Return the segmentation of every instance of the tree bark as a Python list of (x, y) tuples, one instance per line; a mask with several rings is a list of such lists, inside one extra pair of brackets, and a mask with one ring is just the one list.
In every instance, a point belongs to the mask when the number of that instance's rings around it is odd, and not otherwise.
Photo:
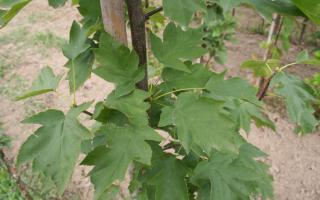
[(125, 45), (127, 46), (127, 35), (125, 19), (125, 12), (124, 1), (122, 0), (100, 0), (101, 8), (103, 19), (104, 27), (105, 31), (112, 35), (114, 37), (119, 41)]
[[(272, 23), (270, 27), (268, 36), (267, 43), (268, 47), (264, 55), (263, 60), (266, 61), (271, 58), (272, 54), (272, 48), (277, 46), (277, 44), (282, 27), (282, 19), (281, 15), (277, 14), (274, 14)], [(258, 99), (261, 100), (263, 99), (266, 94), (269, 87), (271, 81), (274, 75), (274, 73), (271, 77), (267, 78), (261, 78), (259, 82), (259, 89), (257, 95)], [(275, 40), (274, 38), (275, 36)]]
[(142, 5), (141, 0), (126, 0), (128, 10), (130, 25), (131, 31), (132, 43), (133, 47), (138, 54), (139, 56), (139, 67), (143, 68), (145, 72), (145, 76), (143, 80), (138, 83), (137, 84), (137, 88), (147, 91), (148, 89), (148, 79), (147, 60), (147, 56), (146, 35), (145, 22), (145, 18)]

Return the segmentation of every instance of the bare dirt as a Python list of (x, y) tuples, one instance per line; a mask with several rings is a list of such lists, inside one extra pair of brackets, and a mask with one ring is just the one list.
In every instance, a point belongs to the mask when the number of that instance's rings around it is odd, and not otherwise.
[[(68, 94), (68, 82), (63, 81), (57, 93), (46, 95), (22, 102), (12, 101), (21, 92), (19, 88), (27, 88), (43, 66), (51, 66), (57, 74), (65, 74), (66, 70), (63, 66), (66, 60), (58, 47), (47, 47), (43, 45), (28, 45), (34, 41), (37, 33), (49, 32), (66, 40), (73, 19), (79, 19), (76, 9), (68, 6), (55, 10), (48, 7), (46, 1), (34, 0), (17, 18), (4, 29), (0, 30), (0, 61), (11, 66), (5, 70), (5, 75), (0, 81), (0, 119), (6, 134), (10, 135), (13, 139), (12, 147), (9, 151), (12, 157), (15, 157), (21, 144), (32, 132), (37, 127), (28, 125), (22, 125), (20, 121), (31, 114), (45, 109), (49, 107), (66, 110), (70, 106), (71, 98)], [(270, 113), (270, 117), (276, 124), (277, 128), (276, 132), (266, 129), (258, 129), (253, 125), (248, 140), (259, 147), (269, 155), (265, 161), (271, 165), (271, 172), (274, 177), (275, 200), (320, 200), (320, 135), (317, 133), (300, 138), (294, 134), (293, 127), (283, 111)], [(237, 12), (242, 25), (236, 35), (236, 42), (228, 44), (229, 60), (224, 67), (228, 67), (230, 76), (238, 74), (247, 79), (253, 81), (252, 74), (240, 70), (239, 65), (244, 61), (254, 56), (260, 56), (264, 53), (259, 47), (259, 43), (267, 38), (263, 35), (255, 34), (248, 30), (255, 24), (259, 23), (259, 17), (246, 9), (242, 9)], [(92, 186), (86, 176), (88, 168), (77, 167), (68, 190), (62, 199), (78, 199), (87, 200), (92, 199)], [(103, 99), (113, 88), (112, 84), (106, 83), (94, 75), (77, 94), (78, 103), (94, 100), (98, 101)], [(301, 47), (294, 45), (285, 59), (292, 60)], [(304, 69), (303, 72), (296, 70), (294, 72), (304, 76), (314, 73), (314, 69)], [(3, 41), (10, 35), (13, 39), (8, 42)], [(216, 65), (215, 69), (222, 70), (222, 66)], [(26, 30), (26, 34), (20, 34)], [(88, 119), (84, 115), (83, 120)]]

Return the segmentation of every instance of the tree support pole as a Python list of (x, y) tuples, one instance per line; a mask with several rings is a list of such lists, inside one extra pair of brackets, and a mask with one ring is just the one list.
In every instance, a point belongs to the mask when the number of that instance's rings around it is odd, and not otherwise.
[(112, 35), (114, 37), (119, 41), (125, 45), (127, 46), (127, 35), (125, 19), (125, 10), (124, 1), (122, 0), (100, 0), (101, 8), (103, 19), (104, 27), (105, 31)]
[(147, 91), (148, 89), (148, 80), (147, 59), (147, 53), (146, 36), (145, 21), (145, 17), (141, 0), (126, 0), (128, 10), (130, 25), (131, 31), (132, 43), (134, 50), (138, 53), (139, 57), (139, 66), (144, 69), (145, 73), (145, 76), (143, 80), (138, 83), (137, 84), (137, 88)]

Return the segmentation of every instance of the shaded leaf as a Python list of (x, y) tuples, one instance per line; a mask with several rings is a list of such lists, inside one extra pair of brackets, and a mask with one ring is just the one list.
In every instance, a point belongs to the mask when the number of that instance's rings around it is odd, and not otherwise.
[(85, 82), (86, 80), (90, 78), (92, 70), (92, 66), (94, 62), (94, 56), (93, 51), (89, 49), (82, 53), (74, 59), (69, 61), (66, 65), (66, 66), (70, 69), (68, 73), (67, 78), (69, 80), (69, 84), (70, 92), (72, 93), (79, 89)]
[(166, 90), (177, 90), (185, 88), (203, 88), (212, 76), (217, 76), (217, 74), (209, 70), (202, 65), (200, 64), (194, 64), (193, 66), (191, 62), (187, 62), (186, 65), (190, 72), (186, 72), (177, 70), (170, 68), (166, 68), (163, 70), (162, 77), (163, 81), (164, 81), (161, 86), (162, 87), (166, 88)]
[(160, 141), (161, 137), (152, 129), (146, 126), (137, 126), (125, 125), (121, 127), (112, 124), (108, 124), (100, 129), (98, 134), (106, 136), (107, 146), (100, 146), (88, 154), (82, 164), (87, 165), (94, 166), (93, 170), (90, 172), (91, 180), (95, 187), (95, 199), (97, 200), (104, 199), (105, 193), (109, 191), (112, 184), (115, 180), (121, 181), (123, 180), (130, 164), (134, 161), (144, 164), (149, 165), (151, 164), (151, 160), (152, 152), (151, 148), (146, 141), (149, 140)]
[(200, 11), (205, 12), (206, 10), (206, 5), (204, 0), (174, 0), (176, 1), (168, 0), (163, 0), (164, 15), (184, 26), (187, 26), (191, 20), (193, 15), (196, 11)]
[(275, 93), (285, 98), (286, 107), (289, 114), (290, 119), (295, 123), (297, 127), (297, 133), (302, 134), (310, 133), (315, 130), (318, 123), (314, 115), (315, 111), (313, 107), (312, 108), (312, 103), (316, 101), (315, 96), (314, 98), (312, 89), (303, 81), (294, 75), (287, 74), (283, 72), (277, 74), (272, 81), (272, 86), (274, 87)]
[(81, 15), (84, 17), (83, 22), (83, 23), (85, 27), (89, 27), (97, 24), (98, 23), (102, 23), (102, 16), (101, 9), (100, 0), (89, 0), (91, 1), (85, 0), (79, 0), (79, 5), (78, 9)]
[(129, 122), (129, 123), (139, 125), (148, 125), (148, 116), (147, 111), (151, 105), (148, 103), (144, 101), (149, 97), (148, 93), (142, 90), (135, 89), (131, 94), (125, 96), (119, 97), (116, 96), (115, 91), (108, 96), (104, 103), (104, 106), (110, 110), (111, 109), (119, 111), (124, 114), (127, 118)]
[(235, 120), (239, 125), (239, 127), (244, 129), (247, 133), (249, 133), (251, 129), (251, 120), (255, 121), (256, 125), (259, 126), (265, 126), (270, 128), (275, 131), (275, 126), (273, 122), (268, 119), (266, 114), (265, 114), (256, 106), (255, 105), (248, 102), (237, 99), (233, 99), (229, 101), (228, 100), (225, 106), (226, 108), (231, 114)]
[(268, 166), (260, 161), (256, 161), (255, 158), (265, 156), (265, 154), (256, 148), (249, 144), (245, 144), (241, 146), (239, 154), (225, 153), (217, 151), (213, 151), (209, 159), (210, 160), (200, 162), (194, 172), (194, 176), (191, 178), (192, 182), (200, 188), (199, 193), (199, 199), (204, 200), (216, 200), (221, 199), (225, 200), (244, 199), (251, 199), (251, 197), (256, 198), (261, 195), (262, 199), (272, 199), (273, 195), (272, 182), (272, 178), (268, 173)]
[(231, 97), (244, 100), (257, 105), (261, 105), (261, 102), (256, 98), (257, 89), (250, 84), (246, 81), (240, 78), (233, 78), (225, 80), (223, 74), (221, 76), (217, 77), (212, 77), (209, 81), (206, 86), (206, 89), (210, 92), (208, 96), (215, 99), (220, 99), (224, 100)]
[(47, 0), (49, 1), (49, 5), (55, 8), (62, 7), (60, 6), (66, 5), (64, 4), (68, 1), (66, 0)]
[(153, 154), (152, 159), (152, 166), (144, 174), (142, 179), (145, 184), (154, 186), (155, 190), (154, 194), (152, 195), (154, 199), (161, 200), (188, 200), (188, 193), (186, 181), (187, 169), (181, 160), (179, 160), (172, 155), (167, 154), (163, 153), (161, 148), (158, 146), (152, 145)]
[(115, 91), (116, 96), (120, 96), (125, 95), (131, 92), (135, 89), (135, 84), (144, 78), (144, 73), (143, 69), (138, 67), (139, 61), (138, 56), (135, 51), (131, 51), (126, 47), (115, 40), (112, 36), (107, 33), (101, 33), (99, 48), (95, 50), (96, 59), (98, 63), (98, 68), (94, 69), (94, 73), (102, 78), (107, 81), (115, 83), (117, 87)]
[(244, 0), (243, 2), (251, 5), (263, 16), (270, 21), (272, 20), (272, 14), (274, 13), (278, 13), (283, 15), (296, 16), (304, 16), (304, 15), (298, 7), (290, 0), (275, 0), (277, 1), (269, 0)]
[(236, 123), (222, 113), (223, 106), (224, 102), (211, 99), (205, 97), (201, 97), (197, 94), (188, 92), (189, 93), (183, 93), (179, 95), (174, 107), (164, 107), (159, 125), (160, 126), (175, 125), (177, 128), (178, 139), (186, 150), (188, 152), (192, 149), (200, 148), (207, 153), (211, 152), (212, 147), (217, 149), (237, 152), (239, 143), (241, 141), (241, 137), (238, 132)]
[(292, 1), (298, 8), (302, 10), (306, 16), (307, 16), (314, 22), (319, 25), (320, 23), (320, 2), (316, 0), (292, 0)]

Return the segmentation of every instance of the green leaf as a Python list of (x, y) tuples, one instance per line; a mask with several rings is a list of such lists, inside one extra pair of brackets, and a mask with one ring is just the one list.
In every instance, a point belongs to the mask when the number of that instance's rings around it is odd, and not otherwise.
[[(12, 20), (27, 4), (31, 2), (31, 0), (19, 0), (11, 1), (1, 0), (0, 2), (0, 28), (2, 28)], [(2, 7), (5, 9), (1, 9)]]
[(250, 132), (251, 128), (251, 121), (254, 120), (257, 126), (265, 126), (270, 128), (275, 131), (275, 126), (272, 121), (271, 121), (267, 118), (266, 114), (262, 113), (262, 111), (255, 105), (248, 102), (237, 99), (232, 99), (229, 101), (227, 101), (226, 106), (225, 104), (226, 109), (230, 112), (233, 117), (238, 123), (240, 128), (242, 128), (246, 131), (247, 135)]
[(71, 60), (65, 65), (70, 69), (68, 73), (67, 78), (69, 80), (69, 84), (70, 92), (74, 92), (80, 88), (85, 82), (86, 80), (90, 78), (92, 70), (92, 66), (94, 62), (94, 55), (91, 49), (88, 49), (73, 60)]
[(188, 200), (188, 191), (186, 181), (187, 169), (184, 165), (183, 162), (172, 155), (163, 153), (161, 148), (158, 146), (152, 145), (153, 154), (152, 159), (152, 164), (150, 168), (146, 171), (142, 178), (144, 183), (155, 187), (154, 197), (152, 198), (159, 200)]
[(89, 0), (91, 1), (85, 0), (79, 0), (79, 5), (78, 9), (81, 15), (84, 17), (83, 22), (83, 23), (85, 27), (89, 27), (94, 25), (98, 23), (102, 23), (102, 15), (101, 11), (100, 0)]
[(104, 103), (104, 106), (110, 109), (117, 110), (124, 114), (128, 119), (130, 124), (144, 125), (148, 125), (148, 118), (147, 111), (151, 105), (148, 103), (144, 101), (149, 97), (148, 93), (142, 90), (135, 89), (131, 94), (125, 96), (119, 97), (116, 96), (115, 91), (108, 96)]
[(29, 91), (22, 95), (16, 98), (16, 100), (20, 100), (35, 96), (43, 94), (50, 92), (55, 91), (61, 79), (61, 76), (55, 76), (55, 75), (50, 67), (46, 67), (42, 69), (39, 75), (36, 80), (32, 83), (32, 86)]
[(219, 0), (219, 4), (223, 9), (224, 12), (229, 12), (235, 7), (241, 4), (242, 2), (242, 0)]
[(64, 4), (68, 1), (66, 0), (47, 0), (49, 1), (49, 5), (55, 8), (62, 7), (60, 6), (66, 5)]
[(263, 16), (270, 21), (272, 20), (272, 14), (274, 13), (278, 13), (283, 15), (294, 16), (304, 16), (304, 15), (298, 7), (290, 0), (264, 0), (244, 0), (243, 2), (251, 5)]
[(151, 160), (152, 152), (151, 148), (146, 141), (149, 140), (156, 141), (160, 141), (161, 137), (152, 129), (147, 126), (137, 126), (125, 125), (121, 127), (111, 124), (102, 127), (98, 134), (106, 136), (107, 145), (98, 147), (88, 155), (82, 163), (86, 165), (94, 165), (94, 169), (90, 172), (91, 180), (95, 187), (95, 200), (102, 200), (104, 195), (112, 185), (114, 181), (122, 181), (124, 178), (130, 164), (134, 161), (147, 165), (151, 165)]
[(143, 69), (138, 67), (139, 63), (139, 58), (135, 51), (131, 51), (126, 47), (115, 40), (112, 36), (107, 33), (101, 33), (99, 48), (95, 50), (96, 59), (98, 63), (98, 67), (93, 72), (105, 80), (116, 84), (117, 88), (115, 92), (116, 96), (122, 96), (127, 94), (131, 92), (135, 89), (135, 84), (143, 79), (144, 75)]
[(42, 125), (34, 134), (30, 136), (20, 149), (16, 164), (20, 165), (29, 161), (33, 161), (33, 170), (43, 172), (44, 175), (51, 178), (56, 185), (60, 194), (62, 194), (70, 179), (80, 153), (82, 140), (89, 138), (89, 131), (83, 126), (79, 122), (76, 118), (80, 113), (88, 108), (91, 103), (87, 103), (76, 108), (72, 108), (65, 116), (63, 112), (56, 110), (48, 110), (31, 117), (23, 121), (25, 123), (36, 124), (40, 124)]
[(202, 34), (200, 30), (194, 29), (188, 29), (187, 31), (183, 31), (181, 28), (176, 26), (172, 23), (167, 25), (164, 31), (163, 37), (163, 41), (159, 38), (153, 34), (151, 34), (151, 39), (152, 51), (157, 59), (167, 67), (186, 72), (190, 72), (189, 68), (181, 60), (191, 60), (199, 57), (206, 53), (206, 50), (201, 47), (202, 41)]
[(272, 183), (272, 177), (267, 172), (269, 167), (265, 164), (259, 161), (256, 161), (255, 158), (265, 156), (265, 154), (250, 144), (245, 144), (241, 146), (239, 154), (225, 153), (217, 151), (213, 151), (209, 159), (210, 160), (203, 161), (199, 163), (194, 172), (194, 176), (190, 180), (200, 188), (198, 195), (199, 199), (212, 200), (218, 200), (251, 199), (251, 198), (255, 199), (261, 196), (264, 200), (273, 198)]
[(302, 10), (302, 12), (306, 15), (314, 22), (319, 25), (320, 25), (320, 2), (317, 0), (292, 0), (292, 1), (298, 8)]
[(200, 11), (205, 12), (206, 10), (206, 6), (205, 1), (201, 0), (174, 0), (176, 1), (168, 0), (163, 0), (164, 15), (184, 26), (187, 26), (191, 20), (193, 15), (196, 11)]
[(275, 68), (280, 66), (280, 61), (276, 59), (270, 59), (266, 61), (260, 60), (248, 60), (243, 63), (242, 62), (241, 68), (248, 69), (252, 70), (255, 76), (258, 77), (269, 77), (272, 75), (272, 71), (271, 70)]
[(233, 78), (225, 80), (223, 75), (222, 75), (218, 77), (212, 77), (209, 81), (206, 86), (206, 89), (210, 92), (208, 96), (214, 99), (226, 100), (226, 99), (231, 97), (234, 98), (241, 99), (247, 101), (256, 105), (261, 105), (261, 102), (257, 99), (256, 95), (258, 90), (246, 81), (240, 78)]
[(198, 94), (189, 92), (180, 94), (173, 108), (171, 107), (164, 107), (159, 125), (160, 126), (176, 125), (177, 130), (178, 139), (186, 150), (188, 152), (199, 147), (206, 153), (210, 153), (212, 148), (236, 152), (238, 151), (238, 145), (241, 138), (237, 130), (236, 123), (232, 120), (222, 113), (224, 102), (211, 99), (204, 97), (200, 97)]
[(86, 51), (90, 46), (87, 42), (87, 29), (86, 31), (83, 27), (82, 29), (79, 24), (75, 21), (74, 21), (71, 28), (70, 33), (70, 39), (69, 44), (65, 45), (63, 48), (63, 53), (68, 59), (73, 60), (77, 57), (82, 53)]
[(300, 134), (304, 134), (313, 132), (318, 124), (318, 122), (314, 115), (315, 111), (312, 105), (312, 103), (316, 101), (316, 99), (313, 95), (313, 90), (303, 81), (297, 77), (293, 75), (287, 74), (283, 72), (277, 74), (272, 81), (272, 85), (274, 88), (276, 94), (284, 97), (285, 99), (286, 107), (289, 114), (290, 119), (296, 124), (297, 128), (297, 132)]
[(298, 63), (302, 63), (308, 60), (309, 60), (309, 55), (307, 50), (303, 50), (305, 51), (300, 52), (297, 57), (296, 62)]
[(161, 86), (162, 87), (166, 88), (166, 90), (177, 90), (185, 88), (204, 88), (206, 84), (212, 76), (217, 76), (217, 74), (207, 69), (207, 68), (200, 64), (196, 64), (192, 65), (192, 63), (187, 61), (186, 66), (190, 72), (185, 72), (177, 70), (170, 68), (166, 68), (163, 70), (162, 77), (163, 81), (164, 81)]

